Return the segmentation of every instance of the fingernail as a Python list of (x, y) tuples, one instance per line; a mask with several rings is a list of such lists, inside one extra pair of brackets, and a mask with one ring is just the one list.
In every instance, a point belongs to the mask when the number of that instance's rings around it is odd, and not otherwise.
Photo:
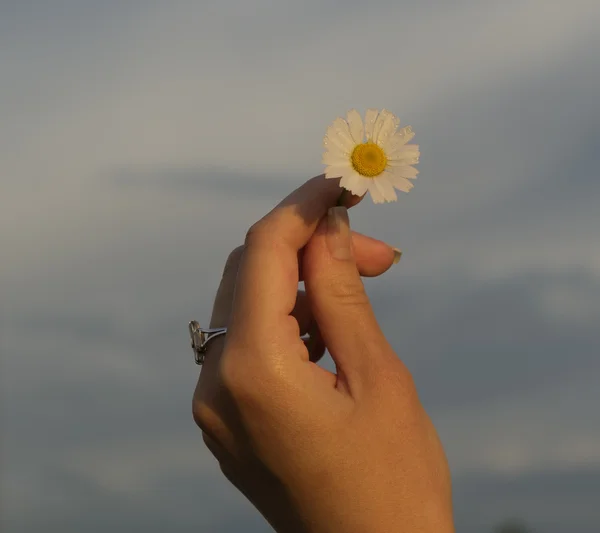
[(394, 255), (393, 264), (397, 264), (400, 260), (402, 255), (402, 251), (400, 249), (396, 248), (392, 248)]
[(343, 206), (337, 206), (328, 209), (327, 226), (327, 243), (331, 254), (334, 258), (342, 260), (347, 260), (352, 258), (351, 240), (351, 234), (348, 215), (347, 208)]

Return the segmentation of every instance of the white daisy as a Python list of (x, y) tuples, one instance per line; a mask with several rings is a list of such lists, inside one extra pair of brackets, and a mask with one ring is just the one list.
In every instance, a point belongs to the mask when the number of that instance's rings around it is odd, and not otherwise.
[(388, 110), (367, 109), (364, 124), (361, 115), (354, 109), (347, 113), (346, 120), (338, 117), (328, 128), (324, 140), (325, 151), (322, 161), (327, 166), (325, 170), (325, 178), (341, 178), (340, 186), (360, 197), (369, 191), (374, 203), (397, 201), (397, 196), (394, 188), (406, 192), (414, 188), (410, 180), (416, 178), (418, 171), (412, 165), (419, 163), (419, 145), (407, 144), (415, 135), (409, 126), (397, 131), (399, 119)]

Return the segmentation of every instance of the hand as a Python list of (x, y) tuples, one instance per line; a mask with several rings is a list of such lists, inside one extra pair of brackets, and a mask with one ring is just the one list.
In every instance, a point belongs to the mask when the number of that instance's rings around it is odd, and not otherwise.
[[(279, 533), (448, 533), (453, 532), (450, 476), (443, 449), (433, 426), (421, 404), (411, 376), (382, 334), (359, 275), (379, 275), (391, 266), (395, 252), (384, 243), (350, 232), (346, 207), (333, 208), (340, 193), (339, 181), (316, 177), (304, 184), (248, 231), (244, 247), (234, 251), (228, 260), (214, 306), (211, 327), (228, 326), (228, 334), (211, 342), (193, 399), (193, 416), (203, 432), (204, 441), (218, 461), (224, 474), (257, 508)], [(311, 362), (321, 355), (326, 345), (336, 365), (336, 375)], [(318, 324), (318, 345), (308, 349), (300, 338), (313, 323)], [(297, 292), (299, 279), (304, 278), (306, 295)]]

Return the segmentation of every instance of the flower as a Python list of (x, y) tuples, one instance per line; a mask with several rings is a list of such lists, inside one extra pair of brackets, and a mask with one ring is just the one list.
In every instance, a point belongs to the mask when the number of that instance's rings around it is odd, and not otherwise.
[(399, 120), (395, 115), (386, 110), (367, 109), (364, 124), (359, 112), (353, 109), (348, 112), (345, 121), (342, 117), (335, 119), (328, 129), (323, 142), (325, 150), (322, 161), (326, 165), (325, 178), (341, 178), (340, 186), (358, 196), (362, 196), (369, 190), (374, 203), (397, 201), (396, 189), (408, 192), (414, 187), (410, 180), (416, 178), (418, 170), (411, 165), (419, 163), (419, 145), (407, 144), (415, 135), (409, 125), (397, 131)]

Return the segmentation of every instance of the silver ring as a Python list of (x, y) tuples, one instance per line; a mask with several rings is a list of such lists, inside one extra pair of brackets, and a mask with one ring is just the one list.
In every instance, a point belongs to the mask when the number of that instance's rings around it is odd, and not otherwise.
[(189, 331), (191, 339), (191, 344), (194, 354), (196, 365), (203, 365), (208, 343), (213, 339), (221, 335), (224, 335), (227, 331), (227, 327), (218, 328), (202, 329), (197, 321), (191, 321), (189, 324)]
[[(191, 339), (191, 344), (194, 354), (194, 358), (197, 365), (203, 365), (208, 344), (212, 340), (217, 337), (227, 333), (227, 327), (202, 329), (197, 321), (191, 321), (189, 324), (189, 331)], [(300, 337), (305, 342), (309, 340), (310, 336), (307, 334)]]

